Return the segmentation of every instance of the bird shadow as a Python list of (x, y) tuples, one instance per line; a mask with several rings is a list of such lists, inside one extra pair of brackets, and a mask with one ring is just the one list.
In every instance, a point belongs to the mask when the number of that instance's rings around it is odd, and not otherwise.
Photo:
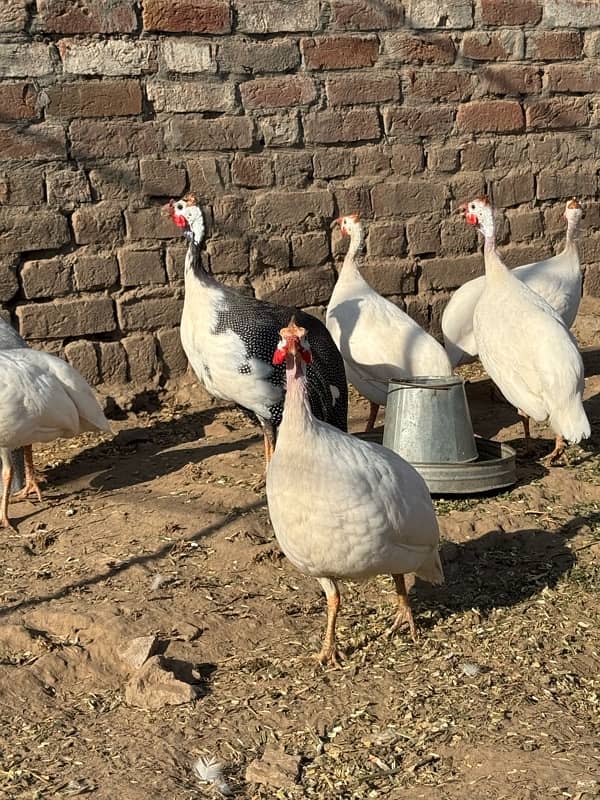
[[(231, 431), (230, 437), (225, 440), (221, 437), (213, 442), (206, 438), (205, 429), (223, 409), (219, 405), (202, 411), (187, 414), (179, 419), (156, 422), (148, 427), (129, 428), (122, 430), (111, 440), (97, 444), (82, 451), (69, 461), (46, 470), (44, 475), (48, 485), (54, 487), (63, 483), (89, 478), (88, 485), (97, 490), (114, 490), (146, 482), (163, 475), (175, 472), (190, 463), (197, 463), (214, 455), (248, 448), (260, 439), (259, 435), (248, 429)], [(185, 443), (194, 443), (194, 447), (185, 447)]]
[(443, 541), (440, 552), (446, 579), (442, 586), (433, 586), (417, 579), (415, 595), (416, 605), (420, 611), (429, 610), (432, 616), (423, 625), (432, 627), (438, 620), (473, 609), (485, 617), (497, 608), (509, 608), (534, 597), (546, 587), (554, 588), (561, 577), (577, 563), (576, 551), (568, 546), (568, 542), (586, 526), (597, 526), (600, 521), (600, 511), (576, 516), (554, 530), (531, 528), (508, 531), (499, 526), (476, 538), (460, 542)]

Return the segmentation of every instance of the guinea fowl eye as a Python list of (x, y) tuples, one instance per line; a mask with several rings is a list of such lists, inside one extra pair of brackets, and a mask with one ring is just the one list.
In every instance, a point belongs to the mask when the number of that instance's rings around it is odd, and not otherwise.
[(178, 201), (180, 202), (176, 203), (176, 208), (177, 210), (182, 211), (184, 208), (184, 204), (182, 201)]

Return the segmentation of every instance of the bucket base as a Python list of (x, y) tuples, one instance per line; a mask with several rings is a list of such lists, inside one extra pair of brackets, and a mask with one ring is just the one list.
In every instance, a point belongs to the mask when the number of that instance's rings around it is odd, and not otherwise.
[[(413, 463), (412, 465), (424, 479), (431, 494), (452, 495), (462, 495), (480, 493), (508, 487), (516, 483), (516, 451), (507, 444), (475, 436), (475, 441), (479, 457), (474, 461), (459, 463)], [(359, 434), (359, 438), (382, 443), (382, 433)]]

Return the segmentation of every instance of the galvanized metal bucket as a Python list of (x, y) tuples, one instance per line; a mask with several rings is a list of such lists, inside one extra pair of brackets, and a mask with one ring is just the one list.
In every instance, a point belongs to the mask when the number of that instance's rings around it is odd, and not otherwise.
[(463, 380), (457, 376), (430, 377), (425, 376), (390, 382), (388, 387), (383, 444), (398, 453), (410, 463), (442, 464), (447, 463), (466, 463), (476, 460), (478, 456)]

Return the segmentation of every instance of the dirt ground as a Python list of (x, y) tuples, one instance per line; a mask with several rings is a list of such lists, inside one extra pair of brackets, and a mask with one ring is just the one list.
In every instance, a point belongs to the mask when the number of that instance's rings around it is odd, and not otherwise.
[[(462, 500), (437, 499), (447, 584), (434, 588), (418, 582), (410, 594), (421, 638), (415, 645), (403, 631), (391, 639), (381, 636), (394, 614), (392, 582), (387, 576), (364, 584), (344, 583), (338, 640), (347, 657), (342, 669), (316, 669), (310, 655), (319, 648), (326, 610), (317, 582), (298, 574), (280, 554), (271, 529), (261, 482), (264, 449), (256, 428), (237, 411), (165, 396), (159, 409), (114, 422), (115, 437), (90, 435), (35, 449), (46, 484), (44, 501), (16, 503), (11, 509), (18, 533), (3, 533), (0, 590), (0, 797), (37, 799), (90, 795), (101, 800), (218, 797), (216, 787), (199, 781), (191, 767), (200, 754), (220, 760), (233, 797), (245, 798), (330, 798), (584, 800), (600, 797), (600, 561), (600, 375), (586, 381), (586, 406), (595, 436), (583, 446), (570, 448), (570, 465), (548, 469), (540, 459), (551, 450), (550, 431), (534, 425), (535, 455), (523, 456), (521, 428), (511, 407), (491, 401), (489, 380), (470, 367), (468, 391), (475, 432), (512, 443), (518, 451), (518, 483), (510, 491)], [(198, 699), (153, 710), (128, 704), (131, 683), (140, 673), (121, 656), (132, 638), (156, 635), (161, 673), (181, 682)], [(274, 746), (297, 758), (298, 782), (279, 788), (247, 781), (246, 766)], [(351, 428), (360, 431), (367, 416), (366, 403), (353, 395)], [(141, 693), (147, 706), (165, 696), (160, 688)]]

